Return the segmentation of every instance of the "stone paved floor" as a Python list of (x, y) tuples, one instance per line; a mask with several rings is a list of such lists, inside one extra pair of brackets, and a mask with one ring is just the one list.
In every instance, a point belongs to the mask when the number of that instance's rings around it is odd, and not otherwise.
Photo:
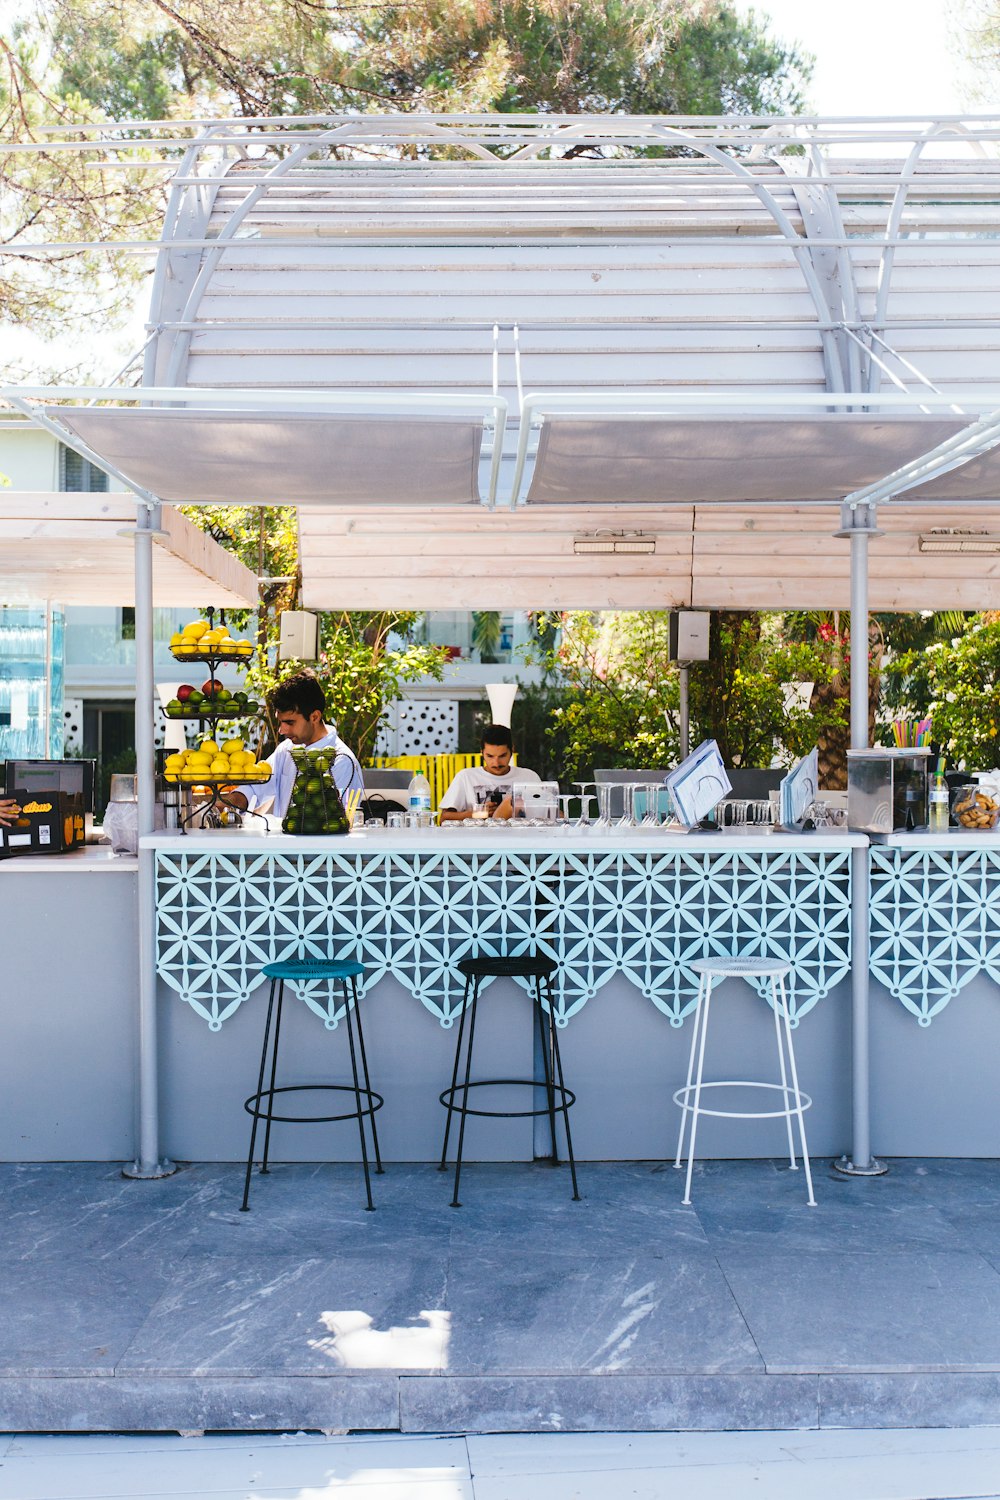
[(361, 1434), (330, 1438), (304, 1433), (217, 1435), (0, 1435), (0, 1500), (161, 1500), (166, 1495), (178, 1500), (321, 1500), (350, 1493), (357, 1500), (615, 1500), (845, 1500), (1000, 1500), (1000, 1427), (956, 1431), (903, 1429), (764, 1433), (435, 1435)]
[(357, 1429), (420, 1432), (957, 1427), (1000, 1424), (1000, 1162), (909, 1160), (881, 1179), (845, 1180), (816, 1163), (818, 1208), (807, 1208), (801, 1175), (767, 1162), (707, 1163), (695, 1180), (693, 1208), (680, 1207), (681, 1175), (660, 1164), (581, 1164), (582, 1203), (572, 1203), (566, 1169), (537, 1165), (470, 1165), (463, 1179), (463, 1209), (449, 1209), (449, 1179), (428, 1166), (393, 1166), (375, 1182), (378, 1210), (364, 1213), (359, 1169), (351, 1166), (280, 1166), (254, 1184), (251, 1213), (240, 1214), (241, 1170), (235, 1166), (189, 1166), (161, 1182), (135, 1183), (101, 1164), (0, 1166), (0, 1428), (8, 1431)]

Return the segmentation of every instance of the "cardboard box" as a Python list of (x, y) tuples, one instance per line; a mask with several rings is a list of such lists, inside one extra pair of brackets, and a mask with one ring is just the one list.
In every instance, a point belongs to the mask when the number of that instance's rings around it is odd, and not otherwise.
[(13, 794), (21, 808), (20, 816), (10, 826), (0, 826), (0, 855), (31, 854), (51, 854), (67, 852), (83, 845), (85, 841), (84, 796), (78, 793), (15, 790)]

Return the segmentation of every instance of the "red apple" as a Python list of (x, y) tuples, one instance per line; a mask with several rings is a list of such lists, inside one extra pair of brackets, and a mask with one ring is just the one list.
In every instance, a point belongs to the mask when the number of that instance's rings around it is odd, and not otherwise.
[(178, 687), (176, 694), (177, 699), (182, 703), (187, 701), (194, 689), (190, 684), (183, 684)]
[(218, 679), (210, 678), (204, 683), (201, 691), (206, 698), (212, 699), (216, 697), (222, 689), (223, 685)]

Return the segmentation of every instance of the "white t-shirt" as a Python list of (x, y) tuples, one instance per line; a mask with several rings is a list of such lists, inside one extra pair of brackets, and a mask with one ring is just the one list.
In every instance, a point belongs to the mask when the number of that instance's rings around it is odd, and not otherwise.
[(501, 790), (504, 797), (516, 782), (538, 783), (540, 779), (536, 772), (513, 765), (504, 775), (495, 775), (481, 766), (462, 769), (455, 775), (439, 805), (439, 809), (463, 812), (471, 812), (478, 804), (475, 792), (476, 785), (487, 785)]

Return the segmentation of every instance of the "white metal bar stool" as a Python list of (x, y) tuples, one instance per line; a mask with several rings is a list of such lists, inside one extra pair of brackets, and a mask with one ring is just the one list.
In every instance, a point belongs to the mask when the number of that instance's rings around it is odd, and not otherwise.
[[(720, 956), (693, 962), (690, 967), (700, 976), (686, 1084), (672, 1095), (681, 1112), (675, 1169), (682, 1166), (685, 1130), (690, 1118), (685, 1191), (682, 1204), (689, 1205), (698, 1121), (701, 1115), (740, 1119), (785, 1118), (791, 1169), (798, 1169), (791, 1120), (797, 1118), (801, 1153), (808, 1191), (808, 1205), (816, 1207), (804, 1126), (804, 1111), (812, 1105), (812, 1098), (799, 1089), (785, 982), (791, 966), (786, 962), (764, 958)], [(751, 1080), (707, 1081), (702, 1077), (713, 985), (718, 981), (732, 977), (769, 979), (781, 1082), (775, 1083)], [(704, 1090), (735, 1088), (775, 1091), (781, 1095), (783, 1108), (771, 1110), (761, 1109), (744, 1111), (707, 1108), (701, 1103)]]

